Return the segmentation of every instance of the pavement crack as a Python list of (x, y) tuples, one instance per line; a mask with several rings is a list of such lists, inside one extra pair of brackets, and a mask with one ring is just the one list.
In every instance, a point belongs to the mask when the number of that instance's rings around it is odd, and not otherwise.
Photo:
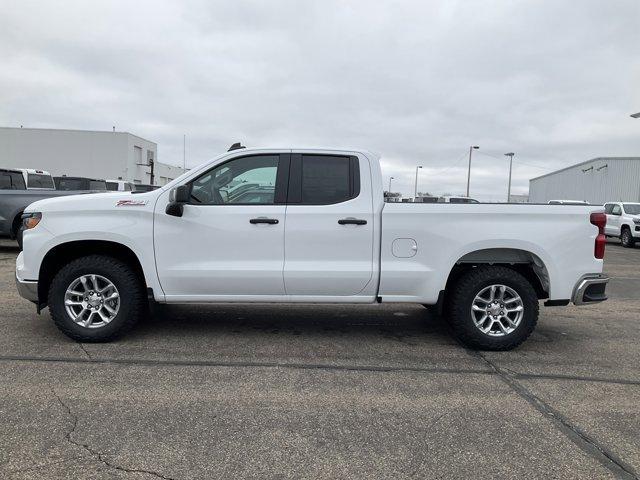
[(165, 480), (175, 480), (174, 478), (163, 475), (156, 471), (141, 469), (135, 469), (119, 466), (107, 460), (106, 455), (94, 449), (88, 444), (80, 442), (74, 439), (74, 435), (78, 425), (78, 416), (72, 410), (68, 404), (64, 402), (60, 396), (52, 389), (53, 396), (54, 395), (59, 403), (71, 419), (72, 427), (65, 434), (65, 439), (72, 445), (82, 448), (98, 461), (108, 467), (122, 472), (146, 474), (158, 478)]
[(637, 480), (638, 478), (634, 469), (617, 456), (571, 422), (560, 413), (517, 381), (518, 373), (511, 370), (500, 367), (479, 352), (468, 351), (471, 355), (481, 359), (497, 374), (499, 378), (517, 394), (531, 405), (547, 419), (570, 440), (586, 453), (615, 474), (617, 478), (628, 480)]
[(85, 354), (89, 360), (93, 360), (93, 359), (89, 353), (86, 349), (83, 343), (79, 342), (78, 341), (78, 345), (80, 348)]

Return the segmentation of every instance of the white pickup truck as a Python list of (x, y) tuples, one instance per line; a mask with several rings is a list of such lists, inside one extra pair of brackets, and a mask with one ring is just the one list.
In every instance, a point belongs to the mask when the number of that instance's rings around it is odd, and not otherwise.
[(539, 299), (550, 305), (584, 304), (605, 300), (606, 277), (602, 275), (606, 218), (600, 207), (494, 204), (416, 203), (384, 203), (379, 157), (366, 151), (319, 149), (241, 149), (232, 150), (194, 169), (156, 191), (141, 193), (120, 192), (57, 198), (34, 202), (24, 211), (24, 251), (17, 257), (16, 280), (20, 294), (41, 309), (48, 306), (53, 320), (64, 333), (79, 341), (108, 341), (130, 330), (152, 301), (171, 304), (243, 302), (366, 303), (406, 302), (438, 307), (462, 342), (472, 348), (504, 350), (517, 346), (531, 334), (537, 322)]

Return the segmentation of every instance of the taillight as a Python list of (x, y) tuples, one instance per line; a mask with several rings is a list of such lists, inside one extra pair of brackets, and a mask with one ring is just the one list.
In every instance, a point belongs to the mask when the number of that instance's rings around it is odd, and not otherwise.
[(598, 227), (599, 231), (595, 241), (594, 254), (595, 258), (599, 259), (603, 259), (604, 257), (606, 241), (605, 232), (606, 220), (607, 218), (605, 213), (599, 212), (595, 212), (590, 214), (590, 223)]

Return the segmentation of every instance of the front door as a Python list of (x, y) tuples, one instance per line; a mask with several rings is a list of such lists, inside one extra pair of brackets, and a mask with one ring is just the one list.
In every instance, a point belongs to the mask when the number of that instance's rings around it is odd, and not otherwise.
[(283, 271), (286, 185), (288, 176), (289, 154), (269, 154), (238, 157), (216, 166), (190, 182), (191, 200), (185, 205), (181, 217), (167, 215), (164, 210), (166, 202), (158, 201), (154, 229), (157, 269), (160, 283), (168, 301), (233, 300), (257, 300), (261, 297), (284, 295)]
[[(292, 154), (287, 205), (285, 235), (285, 258), (284, 275), (286, 294), (292, 296), (311, 297), (364, 295), (373, 277), (373, 237), (374, 225), (371, 186), (368, 162), (355, 156), (306, 154)], [(361, 176), (362, 170), (367, 174)]]

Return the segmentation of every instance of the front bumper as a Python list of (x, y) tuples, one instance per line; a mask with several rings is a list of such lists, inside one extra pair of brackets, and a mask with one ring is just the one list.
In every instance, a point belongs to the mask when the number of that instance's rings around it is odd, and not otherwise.
[(29, 280), (25, 279), (24, 256), (24, 252), (20, 252), (16, 260), (15, 279), (17, 289), (20, 296), (34, 303), (38, 304), (38, 280)]
[(16, 275), (15, 279), (18, 292), (20, 296), (34, 303), (38, 304), (38, 282), (34, 281), (20, 280)]
[(575, 305), (581, 305), (601, 302), (607, 300), (607, 297), (605, 292), (607, 283), (609, 282), (609, 277), (601, 274), (590, 274), (582, 277), (577, 283), (574, 289), (572, 300)]

